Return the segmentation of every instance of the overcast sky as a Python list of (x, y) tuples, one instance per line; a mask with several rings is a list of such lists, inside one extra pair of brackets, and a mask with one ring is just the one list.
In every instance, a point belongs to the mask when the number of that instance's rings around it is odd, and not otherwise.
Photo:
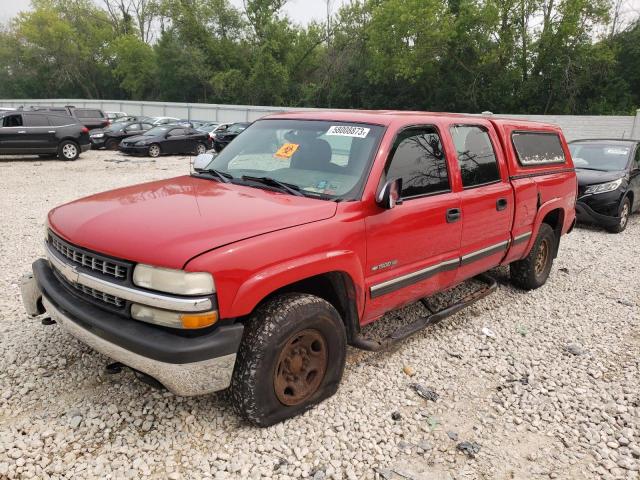
[[(288, 0), (285, 10), (291, 19), (299, 23), (305, 24), (313, 20), (318, 20), (326, 17), (326, 0)], [(30, 0), (0, 0), (0, 22), (5, 22), (19, 12), (30, 8)], [(341, 4), (348, 3), (348, 0), (331, 0), (332, 9), (335, 13)], [(242, 0), (230, 0), (235, 5), (242, 8)], [(100, 0), (95, 3), (102, 3)]]

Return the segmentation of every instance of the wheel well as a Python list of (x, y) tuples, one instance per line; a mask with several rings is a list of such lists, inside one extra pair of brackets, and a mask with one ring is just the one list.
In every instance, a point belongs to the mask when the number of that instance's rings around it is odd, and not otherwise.
[(554, 258), (556, 257), (558, 252), (560, 239), (564, 222), (564, 210), (560, 208), (551, 211), (547, 213), (542, 222), (548, 224), (554, 230), (556, 243), (554, 251)]
[(633, 211), (634, 199), (634, 195), (632, 191), (629, 191), (626, 196), (629, 198), (630, 202), (630, 210)]
[(77, 145), (79, 145), (79, 144), (78, 140), (73, 137), (65, 137), (60, 140), (58, 144), (59, 145), (66, 141), (68, 141), (72, 142)]
[(359, 331), (359, 318), (357, 310), (356, 293), (354, 284), (350, 276), (346, 273), (337, 271), (325, 273), (301, 280), (281, 288), (271, 293), (260, 302), (261, 304), (280, 294), (293, 292), (311, 294), (319, 297), (325, 300), (334, 306), (340, 315), (345, 325), (348, 343)]

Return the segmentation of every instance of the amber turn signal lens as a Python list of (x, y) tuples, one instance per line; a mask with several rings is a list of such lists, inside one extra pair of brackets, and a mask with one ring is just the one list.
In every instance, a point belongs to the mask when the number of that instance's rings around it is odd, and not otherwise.
[(218, 318), (218, 314), (216, 311), (198, 315), (192, 314), (184, 314), (180, 315), (181, 320), (183, 328), (188, 329), (195, 329), (207, 327), (212, 325), (217, 322)]

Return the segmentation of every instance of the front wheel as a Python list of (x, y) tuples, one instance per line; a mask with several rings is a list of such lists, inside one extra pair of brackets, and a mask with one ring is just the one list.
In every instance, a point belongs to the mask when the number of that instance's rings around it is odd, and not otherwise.
[(335, 393), (342, 377), (346, 355), (346, 337), (344, 325), (339, 314), (331, 304), (321, 298), (307, 294), (292, 293), (278, 296), (259, 307), (248, 321), (238, 355), (231, 385), (231, 398), (236, 412), (253, 424), (265, 427), (302, 413)]
[(114, 151), (119, 149), (119, 141), (115, 139), (108, 139), (105, 143), (105, 149)]
[(58, 159), (66, 161), (74, 161), (79, 157), (80, 151), (78, 146), (75, 142), (67, 140), (62, 142), (59, 146), (58, 151)]
[(557, 243), (555, 233), (551, 226), (545, 223), (542, 223), (533, 246), (527, 256), (523, 259), (510, 264), (510, 274), (511, 282), (516, 286), (526, 290), (530, 290), (538, 288), (545, 284), (551, 271)]
[(620, 207), (619, 212), (619, 221), (616, 225), (605, 228), (611, 233), (620, 233), (626, 229), (631, 211), (631, 203), (629, 198), (625, 197)]
[(155, 158), (159, 157), (161, 153), (161, 151), (160, 146), (156, 144), (153, 144), (149, 146), (148, 153), (150, 157)]

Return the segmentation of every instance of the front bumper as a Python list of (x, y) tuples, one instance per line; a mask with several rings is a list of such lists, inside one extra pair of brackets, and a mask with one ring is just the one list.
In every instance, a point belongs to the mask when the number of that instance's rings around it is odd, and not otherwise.
[(602, 214), (597, 212), (586, 203), (581, 201), (576, 201), (576, 217), (578, 221), (588, 223), (593, 223), (608, 227), (617, 225), (620, 221), (620, 217), (616, 216)]
[(42, 258), (33, 264), (33, 274), (23, 277), (21, 288), (23, 301), (28, 314), (32, 316), (46, 312), (53, 318), (69, 333), (97, 351), (134, 369), (153, 377), (176, 395), (189, 396), (204, 394), (224, 389), (229, 386), (244, 327), (240, 324), (220, 325), (214, 329), (195, 336), (184, 336), (167, 329), (125, 318), (102, 309), (70, 293), (56, 277), (48, 262)]
[(104, 137), (98, 138), (93, 138), (92, 136), (91, 140), (91, 144), (92, 148), (97, 149), (104, 148), (106, 143)]

